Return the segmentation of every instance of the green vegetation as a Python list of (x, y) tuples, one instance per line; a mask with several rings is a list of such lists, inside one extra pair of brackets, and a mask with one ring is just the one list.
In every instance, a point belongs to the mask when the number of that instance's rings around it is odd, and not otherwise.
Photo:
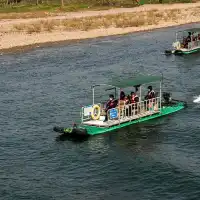
[(38, 12), (42, 11), (51, 12), (65, 12), (83, 10), (88, 10), (93, 8), (94, 10), (97, 9), (108, 9), (108, 7), (104, 6), (100, 8), (101, 7), (95, 6), (91, 6), (91, 7), (87, 4), (77, 4), (65, 5), (65, 6), (61, 8), (62, 7), (58, 4), (49, 5), (45, 4), (33, 5), (29, 4), (31, 5), (22, 4), (20, 3), (19, 5), (15, 4), (16, 5), (5, 5), (0, 7), (0, 13), (15, 13), (32, 12)]
[(29, 4), (18, 3), (20, 4), (6, 5), (0, 6), (0, 19), (7, 19), (26, 18), (36, 18), (50, 16), (54, 16), (62, 12), (68, 12), (84, 10), (103, 10), (110, 9), (110, 7), (108, 6), (101, 6), (95, 5), (89, 6), (89, 4), (66, 4), (65, 6), (61, 7), (60, 4), (54, 4), (50, 5), (46, 4), (37, 4), (39, 5), (33, 4)]
[(95, 10), (108, 9), (112, 7), (133, 7), (137, 5), (137, 4), (136, 0), (73, 0), (50, 1), (46, 0), (46, 2), (41, 2), (37, 0), (27, 3), (26, 1), (22, 1), (18, 3), (13, 3), (7, 4), (8, 1), (14, 1), (16, 0), (7, 0), (7, 1), (1, 0), (0, 3), (0, 13), (8, 13), (13, 12), (17, 13), (21, 12), (34, 12), (39, 11), (58, 12), (62, 12), (60, 11), (66, 12), (70, 11), (87, 10)]
[[(89, 10), (104, 10), (112, 8), (129, 7), (134, 7), (140, 4), (147, 4), (170, 3), (189, 3), (200, 0), (0, 0), (0, 19), (9, 19), (24, 18), (22, 19), (29, 18), (36, 18), (50, 16), (55, 16), (63, 12), (67, 12)], [(12, 2), (15, 1), (15, 3)]]
[(190, 3), (196, 1), (194, 0), (59, 0), (48, 0), (42, 1), (44, 0), (0, 0), (0, 13), (10, 13), (15, 12), (13, 13), (34, 12), (39, 12), (43, 11), (50, 12), (62, 12), (60, 11), (66, 12), (70, 11), (87, 10), (95, 10), (108, 9), (112, 7), (132, 7), (136, 6), (140, 4), (147, 4), (168, 3)]

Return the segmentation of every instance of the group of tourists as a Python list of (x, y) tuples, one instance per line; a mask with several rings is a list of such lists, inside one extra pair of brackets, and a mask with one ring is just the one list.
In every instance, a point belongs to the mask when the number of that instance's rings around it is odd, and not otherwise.
[[(120, 102), (116, 99), (115, 99), (113, 94), (111, 94), (109, 95), (109, 99), (106, 104), (105, 109), (106, 114), (108, 110), (116, 107), (120, 104), (121, 104), (121, 103), (125, 105), (132, 104), (136, 107), (138, 102), (139, 102), (139, 98), (137, 94), (138, 88), (136, 87), (135, 86), (136, 90), (135, 92), (131, 92), (131, 94), (126, 96), (124, 91), (121, 91), (120, 96)], [(145, 100), (149, 100), (155, 98), (155, 93), (152, 87), (153, 86), (148, 86), (148, 91), (146, 97), (145, 95)]]
[(200, 41), (200, 34), (196, 35), (195, 34), (195, 33), (188, 32), (188, 36), (185, 38), (183, 38), (183, 46), (184, 48), (188, 48), (188, 44), (193, 41)]

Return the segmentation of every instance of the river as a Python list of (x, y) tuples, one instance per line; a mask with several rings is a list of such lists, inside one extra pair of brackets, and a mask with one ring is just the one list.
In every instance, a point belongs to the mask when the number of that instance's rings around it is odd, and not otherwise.
[[(76, 43), (51, 47), (34, 49), (23, 53), (4, 54), (0, 58), (0, 109), (1, 113), (0, 118), (0, 199), (5, 200), (37, 199), (48, 200), (54, 199), (59, 200), (83, 199), (100, 200), (119, 200), (123, 199), (130, 200), (168, 200), (198, 200), (200, 196), (199, 186), (200, 182), (200, 119), (199, 115), (200, 105), (193, 102), (194, 97), (200, 95), (200, 54), (176, 57), (163, 55), (164, 50), (169, 49), (174, 38), (174, 31), (183, 29), (190, 26), (183, 26), (147, 32), (135, 33), (126, 35), (86, 40)], [(53, 132), (52, 128), (56, 125), (65, 126), (71, 126), (73, 122), (79, 120), (80, 106), (92, 103), (90, 86), (94, 83), (106, 83), (114, 77), (121, 76), (128, 79), (133, 75), (141, 73), (146, 74), (162, 72), (165, 78), (164, 89), (173, 93), (174, 97), (188, 102), (187, 108), (172, 115), (135, 125), (113, 133), (92, 137), (84, 141), (60, 140), (57, 133)]]

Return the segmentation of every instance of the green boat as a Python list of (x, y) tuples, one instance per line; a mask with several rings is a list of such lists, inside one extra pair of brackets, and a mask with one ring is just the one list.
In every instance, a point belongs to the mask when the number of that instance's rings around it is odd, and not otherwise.
[(172, 50), (166, 50), (165, 53), (167, 55), (172, 55), (170, 54), (179, 55), (185, 55), (195, 53), (200, 51), (200, 28), (194, 28), (192, 29), (187, 29), (183, 31), (180, 31), (176, 32), (176, 41), (171, 45), (175, 48)]
[[(162, 92), (163, 76), (148, 75), (146, 76), (140, 76), (136, 77), (131, 80), (118, 80), (117, 82), (108, 84), (100, 84), (92, 86), (92, 105), (81, 107), (81, 121), (79, 125), (74, 124), (74, 126), (70, 128), (60, 127), (54, 127), (53, 130), (60, 133), (72, 136), (88, 136), (93, 135), (102, 134), (126, 127), (131, 125), (160, 117), (171, 114), (178, 111), (182, 109), (186, 106), (186, 103), (183, 101), (172, 99), (171, 93)], [(116, 107), (109, 110), (105, 113), (104, 107), (105, 103), (95, 103), (94, 99), (95, 95), (95, 89), (102, 86), (106, 86), (109, 88), (106, 90), (113, 90), (113, 92), (117, 101)], [(137, 88), (138, 94), (138, 103), (127, 104), (119, 99), (120, 93), (123, 89), (133, 88)], [(149, 84), (155, 82), (159, 82), (159, 92), (155, 93), (155, 98), (146, 100), (142, 97), (142, 90), (146, 89), (145, 84)], [(107, 119), (105, 122), (105, 117), (107, 114)]]

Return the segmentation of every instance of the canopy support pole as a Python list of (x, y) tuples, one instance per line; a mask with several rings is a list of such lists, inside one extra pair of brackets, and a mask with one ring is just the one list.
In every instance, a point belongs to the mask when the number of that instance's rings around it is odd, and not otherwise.
[[(139, 102), (143, 101), (141, 100), (142, 96), (141, 98), (142, 93), (141, 95), (141, 89), (142, 85), (140, 85), (140, 98)], [(141, 102), (140, 104), (140, 112), (141, 110)]]
[(162, 92), (162, 79), (160, 82), (160, 112), (161, 110), (161, 104)]
[(94, 106), (94, 85), (92, 88), (92, 94), (93, 104)]
[(119, 112), (119, 125), (120, 123), (120, 119), (121, 113), (120, 104), (120, 100), (121, 88), (119, 90), (119, 95), (118, 100), (119, 98), (118, 102)]

